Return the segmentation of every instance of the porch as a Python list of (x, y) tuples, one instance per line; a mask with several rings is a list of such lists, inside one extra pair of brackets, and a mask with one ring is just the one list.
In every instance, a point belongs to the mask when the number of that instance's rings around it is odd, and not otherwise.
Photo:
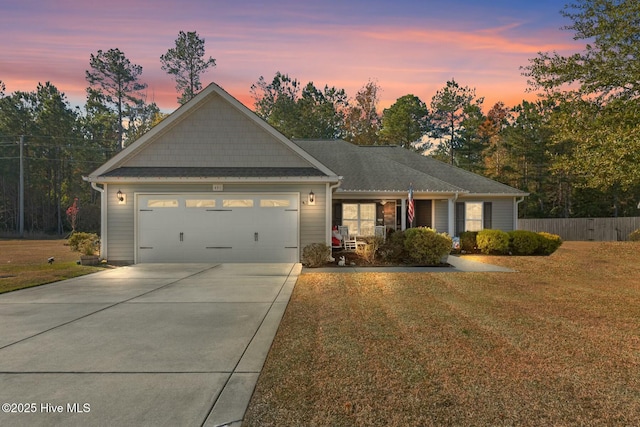
[(351, 235), (359, 237), (375, 236), (375, 227), (384, 227), (385, 235), (391, 231), (402, 230), (413, 227), (427, 227), (434, 228), (440, 231), (449, 231), (449, 199), (414, 199), (414, 218), (412, 224), (408, 223), (407, 209), (408, 199), (334, 199), (332, 205), (332, 227), (347, 226)]

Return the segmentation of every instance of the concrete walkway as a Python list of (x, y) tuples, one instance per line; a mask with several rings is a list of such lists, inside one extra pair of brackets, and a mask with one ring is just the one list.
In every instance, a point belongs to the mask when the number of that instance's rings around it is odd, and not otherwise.
[(142, 264), (98, 273), (52, 284), (0, 295), (0, 426), (81, 426), (104, 425), (133, 426), (239, 426), (301, 268), (300, 264)]
[(302, 272), (320, 272), (343, 273), (366, 272), (401, 272), (422, 273), (426, 272), (441, 273), (466, 272), (514, 272), (514, 270), (508, 268), (480, 262), (467, 259), (457, 255), (450, 255), (448, 258), (449, 267), (406, 267), (402, 266), (398, 267), (370, 267), (348, 266), (340, 267), (336, 265), (335, 267), (311, 268), (304, 268)]

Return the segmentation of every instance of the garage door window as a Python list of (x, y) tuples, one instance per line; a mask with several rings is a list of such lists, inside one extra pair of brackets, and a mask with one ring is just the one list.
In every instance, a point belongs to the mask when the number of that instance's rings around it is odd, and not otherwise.
[(215, 207), (215, 200), (205, 199), (187, 199), (186, 202), (186, 207), (189, 208), (211, 208)]
[(151, 199), (147, 201), (147, 207), (150, 208), (176, 208), (180, 205), (178, 205), (178, 200), (174, 199)]
[(226, 199), (228, 200), (223, 200), (223, 207), (234, 208), (250, 208), (254, 206), (254, 202), (253, 199)]
[(282, 199), (261, 199), (260, 202), (260, 207), (289, 207), (290, 205), (290, 200)]

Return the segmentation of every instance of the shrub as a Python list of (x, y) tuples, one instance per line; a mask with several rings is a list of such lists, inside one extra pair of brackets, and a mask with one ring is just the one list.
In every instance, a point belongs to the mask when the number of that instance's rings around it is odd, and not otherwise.
[(366, 245), (361, 246), (359, 245), (356, 250), (357, 254), (363, 258), (366, 262), (371, 263), (375, 262), (376, 255), (383, 243), (383, 238), (376, 236), (371, 236), (364, 239)]
[(476, 239), (478, 248), (483, 254), (507, 254), (509, 250), (509, 234), (500, 230), (486, 229), (479, 232)]
[(303, 248), (302, 262), (305, 266), (312, 267), (318, 267), (323, 265), (329, 260), (331, 253), (331, 248), (327, 245), (323, 243), (313, 243)]
[(424, 265), (428, 265), (439, 264), (442, 257), (450, 253), (452, 245), (452, 240), (447, 234), (439, 234), (430, 228), (422, 227), (417, 228), (411, 228), (404, 231), (404, 247), (406, 255), (408, 261)]
[(95, 255), (99, 248), (99, 244), (100, 240), (98, 235), (94, 233), (78, 232), (74, 232), (68, 239), (68, 243), (71, 249), (74, 251), (80, 252), (84, 255)]
[(562, 244), (562, 240), (559, 235), (543, 232), (539, 232), (538, 234), (540, 237), (540, 244), (539, 249), (537, 253), (543, 255), (550, 255), (556, 251)]
[(477, 249), (477, 244), (476, 240), (478, 232), (472, 231), (465, 232), (460, 232), (460, 247), (461, 251), (469, 253), (474, 253)]
[(510, 251), (515, 255), (531, 255), (539, 251), (539, 250), (543, 237), (536, 233), (531, 231), (521, 230), (509, 231), (510, 245)]
[(393, 231), (389, 233), (389, 234), (385, 242), (381, 247), (379, 251), (382, 257), (385, 261), (392, 262), (402, 262), (406, 258), (405, 253), (404, 243), (405, 237), (403, 231)]
[(638, 229), (630, 233), (629, 238), (630, 241), (640, 241), (640, 229)]

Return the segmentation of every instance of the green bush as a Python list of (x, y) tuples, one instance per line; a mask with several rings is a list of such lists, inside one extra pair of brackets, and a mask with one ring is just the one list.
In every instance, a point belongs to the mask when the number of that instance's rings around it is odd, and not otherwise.
[(98, 235), (94, 233), (78, 232), (74, 232), (68, 239), (68, 243), (71, 249), (74, 251), (80, 252), (84, 255), (94, 255), (98, 252), (99, 248), (99, 244), (100, 240)]
[(477, 243), (476, 241), (478, 233), (479, 232), (473, 231), (460, 232), (460, 248), (462, 252), (471, 253), (476, 252), (477, 248)]
[(392, 262), (402, 262), (406, 258), (404, 244), (405, 237), (403, 231), (391, 231), (386, 240), (381, 247), (379, 251), (380, 255), (385, 261)]
[(442, 257), (450, 253), (452, 246), (452, 240), (447, 234), (439, 234), (430, 228), (422, 227), (417, 228), (411, 228), (404, 231), (404, 247), (407, 261), (423, 265), (432, 265), (439, 264)]
[(509, 253), (509, 234), (500, 230), (486, 229), (479, 232), (477, 236), (477, 245), (479, 250), (484, 254), (496, 254), (500, 255)]
[(510, 250), (513, 255), (532, 255), (540, 250), (541, 242), (543, 237), (536, 233), (531, 231), (521, 230), (509, 231), (510, 245)]
[(630, 233), (629, 238), (630, 241), (640, 241), (640, 229), (638, 229)]
[(318, 267), (324, 265), (329, 260), (331, 253), (331, 248), (327, 245), (323, 243), (313, 243), (303, 248), (302, 262), (305, 266), (312, 267)]
[(544, 255), (550, 255), (556, 251), (562, 244), (562, 240), (559, 235), (543, 232), (539, 232), (538, 234), (540, 237), (540, 245), (537, 254)]

